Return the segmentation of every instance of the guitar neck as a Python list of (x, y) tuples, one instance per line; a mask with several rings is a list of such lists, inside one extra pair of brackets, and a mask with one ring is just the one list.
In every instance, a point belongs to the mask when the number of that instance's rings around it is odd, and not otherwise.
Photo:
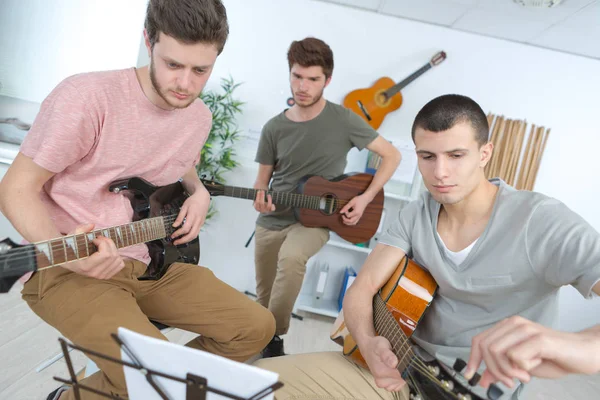
[(408, 337), (404, 333), (390, 312), (378, 293), (374, 298), (373, 305), (374, 327), (379, 334), (384, 337), (390, 342), (392, 349), (399, 361), (397, 368), (401, 373), (411, 364), (415, 356)]
[[(298, 208), (313, 209), (319, 209), (321, 198), (318, 196), (309, 196), (301, 194), (289, 192), (266, 191), (266, 195), (271, 195), (273, 204), (290, 206)], [(258, 189), (245, 188), (230, 186), (223, 186), (225, 196), (252, 200), (256, 199)]]
[(45, 241), (33, 243), (34, 252), (38, 262), (38, 269), (57, 266), (72, 261), (89, 257), (98, 250), (92, 241), (99, 236), (108, 237), (113, 241), (118, 249), (164, 238), (173, 232), (171, 225), (176, 216), (168, 217), (161, 216), (142, 220), (123, 225), (100, 229), (85, 233), (71, 235)]
[(384, 92), (387, 98), (391, 98), (392, 97), (399, 92), (405, 87), (411, 83), (415, 80), (421, 75), (427, 71), (432, 67), (430, 62), (425, 65), (403, 80), (390, 88)]

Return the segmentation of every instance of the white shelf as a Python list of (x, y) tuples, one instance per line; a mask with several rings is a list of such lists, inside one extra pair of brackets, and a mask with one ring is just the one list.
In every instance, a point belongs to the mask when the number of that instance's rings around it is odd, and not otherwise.
[(367, 254), (371, 252), (370, 248), (361, 247), (354, 245), (350, 243), (345, 243), (335, 239), (331, 239), (325, 244), (332, 246), (350, 250), (365, 253)]
[(409, 202), (413, 200), (411, 197), (407, 196), (392, 194), (384, 193), (384, 197), (387, 198), (399, 200), (407, 201)]
[(338, 314), (339, 314), (337, 300), (327, 299), (321, 299), (319, 305), (315, 307), (315, 301), (312, 295), (305, 294), (301, 294), (298, 298), (296, 309), (304, 311), (322, 315), (334, 318), (337, 318)]

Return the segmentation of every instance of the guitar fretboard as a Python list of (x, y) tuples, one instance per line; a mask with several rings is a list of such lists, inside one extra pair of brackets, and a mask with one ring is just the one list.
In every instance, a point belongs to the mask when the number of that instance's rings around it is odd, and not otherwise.
[(97, 237), (102, 236), (112, 239), (118, 249), (130, 246), (164, 238), (174, 230), (162, 216), (142, 220), (127, 224), (92, 231), (88, 233), (78, 234), (63, 237), (46, 241), (34, 243), (35, 254), (38, 261), (38, 268), (60, 265), (72, 261), (88, 257), (98, 250), (92, 241)]
[[(299, 208), (314, 209), (316, 210), (320, 208), (321, 197), (317, 196), (310, 196), (288, 192), (266, 191), (266, 194), (271, 195), (273, 204), (281, 204)], [(230, 186), (224, 186), (224, 196), (248, 199), (254, 200), (259, 190), (257, 189), (246, 188)]]
[(375, 294), (373, 303), (374, 327), (379, 334), (384, 337), (390, 342), (393, 351), (398, 358), (399, 362), (397, 369), (401, 372), (407, 368), (415, 356), (410, 344), (408, 337), (404, 333), (388, 309), (385, 303), (381, 298), (379, 294)]
[(390, 98), (392, 97), (405, 87), (411, 83), (421, 75), (431, 68), (431, 65), (428, 63), (400, 82), (392, 87), (385, 91), (386, 98)]

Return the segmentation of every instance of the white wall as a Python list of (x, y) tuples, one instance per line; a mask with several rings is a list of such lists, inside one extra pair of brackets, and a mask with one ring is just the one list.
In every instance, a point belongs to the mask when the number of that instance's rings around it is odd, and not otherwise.
[[(217, 87), (219, 76), (231, 76), (244, 83), (237, 94), (247, 103), (240, 124), (244, 130), (259, 131), (266, 121), (284, 108), (289, 92), (286, 53), (291, 41), (311, 35), (325, 40), (334, 50), (335, 68), (331, 84), (326, 90), (326, 98), (339, 103), (351, 89), (370, 86), (379, 76), (389, 76), (398, 82), (423, 65), (439, 50), (447, 51), (448, 59), (403, 90), (404, 105), (384, 121), (379, 131), (388, 139), (409, 138), (412, 121), (419, 109), (433, 97), (452, 92), (471, 96), (488, 112), (504, 115), (508, 118), (520, 118), (552, 129), (538, 177), (535, 189), (563, 201), (600, 231), (600, 215), (596, 203), (598, 193), (595, 150), (600, 146), (600, 131), (597, 120), (598, 104), (596, 97), (600, 90), (600, 62), (524, 45), (454, 31), (444, 28), (309, 0), (225, 0), (231, 27), (231, 35), (223, 53), (219, 59), (208, 87)], [(254, 290), (253, 244), (248, 248), (243, 247), (253, 229), (256, 214), (247, 200), (216, 198), (220, 214), (202, 233), (202, 263), (213, 269), (217, 275), (237, 288)], [(569, 288), (562, 293), (561, 313), (564, 329), (577, 329), (600, 322), (600, 300), (583, 302), (578, 293)], [(245, 164), (228, 177), (228, 184), (252, 187), (256, 172), (253, 156), (256, 142), (248, 141), (239, 146)], [(363, 170), (364, 155), (352, 152), (348, 170)], [(322, 252), (333, 263), (342, 252), (346, 258), (351, 253), (329, 248)], [(359, 265), (365, 257), (357, 254), (355, 261)], [(345, 258), (338, 266), (348, 264)]]
[(142, 30), (147, 0), (82, 0), (3, 0), (0, 4), (0, 94), (37, 102), (41, 102), (54, 87), (64, 78), (76, 73), (98, 70), (123, 68), (134, 66), (138, 56), (139, 35)]

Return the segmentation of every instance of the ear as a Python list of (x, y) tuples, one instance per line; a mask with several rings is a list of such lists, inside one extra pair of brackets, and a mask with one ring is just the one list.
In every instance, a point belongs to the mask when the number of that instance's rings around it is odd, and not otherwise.
[(490, 160), (493, 153), (493, 151), (494, 147), (492, 142), (487, 143), (481, 147), (480, 152), (480, 167), (483, 168), (487, 165)]
[(151, 57), (151, 46), (147, 32), (147, 31), (145, 28), (143, 32), (144, 37), (145, 45), (148, 51), (148, 56)]
[(324, 88), (328, 86), (331, 81), (332, 77), (331, 75), (330, 77), (326, 79), (325, 83)]

